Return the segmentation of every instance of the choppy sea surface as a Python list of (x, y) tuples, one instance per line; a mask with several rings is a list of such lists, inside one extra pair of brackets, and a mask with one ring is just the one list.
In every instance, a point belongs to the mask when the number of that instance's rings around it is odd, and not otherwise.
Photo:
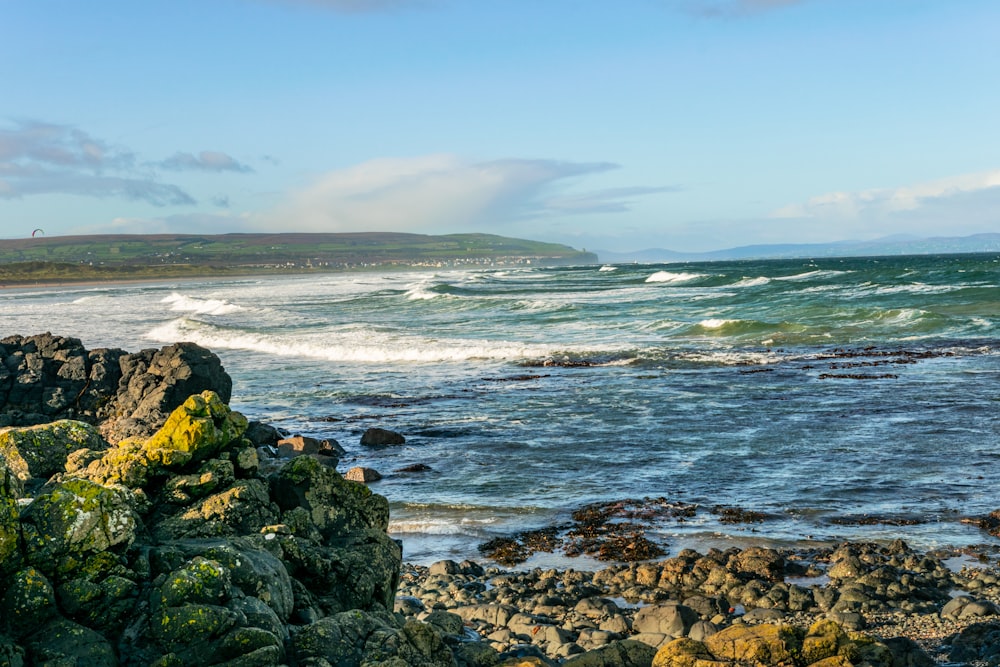
[[(385, 475), (372, 488), (390, 499), (393, 535), (402, 539), (407, 561), (476, 557), (476, 546), (494, 536), (555, 524), (586, 503), (650, 496), (697, 504), (706, 510), (683, 522), (665, 521), (655, 529), (668, 549), (760, 543), (798, 545), (847, 539), (886, 540), (901, 537), (917, 548), (956, 546), (997, 541), (959, 519), (1000, 508), (1000, 255), (751, 261), (393, 273), (365, 273), (0, 290), (0, 335), (50, 332), (80, 338), (88, 348), (120, 347), (130, 351), (190, 340), (216, 351), (234, 380), (233, 408), (296, 433), (337, 440), (349, 451), (339, 469), (365, 464)], [(373, 425), (405, 434), (404, 446), (375, 450), (360, 447), (360, 433)], [(719, 505), (761, 512), (769, 518), (758, 524), (725, 524), (709, 509)], [(431, 467), (426, 473), (393, 472), (419, 462)]]

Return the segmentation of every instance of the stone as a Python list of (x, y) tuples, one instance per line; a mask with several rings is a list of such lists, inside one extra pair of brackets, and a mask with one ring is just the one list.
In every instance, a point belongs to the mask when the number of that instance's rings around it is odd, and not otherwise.
[(704, 644), (708, 650), (716, 659), (737, 662), (771, 664), (793, 661), (794, 656), (801, 651), (802, 633), (797, 628), (785, 625), (733, 625), (705, 638)]
[(455, 663), (452, 653), (441, 637), (430, 626), (414, 621), (408, 621), (400, 628), (396, 627), (385, 617), (356, 610), (341, 613), (321, 619), (301, 629), (292, 638), (293, 652), (298, 664), (354, 665), (375, 664), (403, 667), (453, 667)]
[(128, 548), (135, 539), (140, 522), (134, 510), (132, 494), (123, 487), (104, 486), (82, 479), (67, 479), (35, 498), (22, 512), (20, 517), (27, 561), (57, 581), (69, 578), (91, 555), (110, 550), (121, 552)]
[(113, 647), (108, 640), (95, 631), (68, 620), (57, 618), (36, 631), (24, 641), (31, 664), (40, 665), (86, 665), (90, 667), (117, 667), (118, 663)]
[(4, 457), (11, 472), (21, 480), (26, 481), (32, 478), (47, 479), (56, 473), (64, 470), (69, 454), (77, 450), (85, 449), (96, 451), (107, 449), (108, 445), (100, 435), (96, 427), (81, 421), (69, 420), (60, 420), (55, 422), (27, 427), (0, 429), (0, 456)]
[(367, 483), (377, 481), (382, 479), (382, 475), (375, 470), (371, 468), (357, 466), (349, 469), (344, 475), (345, 480), (363, 483)]
[(216, 392), (207, 391), (189, 397), (182, 405), (172, 412), (162, 427), (144, 443), (144, 451), (149, 460), (167, 469), (174, 468), (213, 457), (224, 447), (242, 437), (248, 422), (241, 414), (231, 411)]
[(668, 643), (659, 649), (654, 656), (651, 667), (721, 667), (727, 664), (714, 660), (704, 643), (685, 638), (678, 638)]
[(7, 589), (0, 601), (0, 617), (6, 629), (16, 638), (22, 638), (59, 616), (54, 590), (48, 579), (37, 569), (29, 567), (16, 573), (8, 583)]
[(319, 455), (331, 457), (339, 460), (340, 456), (346, 453), (336, 440), (320, 440), (306, 436), (297, 435), (277, 440), (276, 445), (279, 456), (289, 458), (305, 455)]
[(672, 639), (685, 636), (693, 625), (699, 621), (699, 615), (692, 609), (680, 604), (649, 605), (640, 609), (633, 618), (632, 627), (637, 633), (662, 634)]
[(564, 667), (650, 667), (656, 654), (655, 649), (643, 643), (631, 640), (612, 641), (604, 647), (570, 658), (563, 663)]
[(167, 415), (189, 396), (205, 390), (213, 390), (226, 401), (230, 399), (232, 382), (215, 354), (192, 343), (181, 343), (131, 354), (119, 349), (86, 350), (79, 339), (44, 333), (32, 336), (15, 335), (0, 340), (0, 366), (7, 381), (0, 381), (0, 426), (27, 426), (69, 419), (100, 425), (101, 434), (112, 444), (133, 436), (146, 438), (161, 426)]
[(377, 447), (399, 445), (405, 444), (405, 437), (397, 432), (380, 428), (374, 427), (366, 430), (362, 436), (361, 441), (361, 446)]

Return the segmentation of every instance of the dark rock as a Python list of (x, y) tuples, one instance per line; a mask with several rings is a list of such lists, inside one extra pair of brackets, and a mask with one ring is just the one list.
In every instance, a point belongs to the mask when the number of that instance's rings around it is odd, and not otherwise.
[(55, 593), (48, 579), (40, 572), (33, 568), (27, 568), (16, 573), (7, 585), (7, 590), (0, 601), (0, 618), (4, 629), (16, 638), (22, 638), (59, 616), (55, 598)]
[(912, 639), (905, 637), (897, 637), (881, 640), (892, 653), (892, 667), (933, 667), (938, 664), (923, 648)]
[(31, 664), (40, 665), (86, 665), (90, 667), (117, 667), (118, 663), (114, 649), (108, 640), (95, 631), (65, 619), (57, 619), (43, 627), (29, 637), (25, 642)]
[(622, 640), (611, 642), (603, 647), (569, 659), (563, 663), (564, 667), (650, 667), (656, 654), (656, 649), (640, 642), (632, 640)]
[(299, 664), (355, 665), (366, 664), (388, 664), (421, 667), (451, 667), (455, 664), (452, 653), (439, 634), (429, 626), (415, 621), (408, 621), (400, 628), (393, 623), (391, 617), (358, 611), (340, 613), (319, 620), (305, 627), (295, 634), (292, 640), (294, 655)]
[(430, 466), (422, 463), (417, 463), (400, 468), (395, 470), (395, 472), (400, 473), (409, 473), (428, 472), (433, 470)]
[(257, 421), (251, 421), (248, 425), (247, 429), (244, 435), (255, 447), (266, 446), (276, 446), (279, 441), (284, 437), (280, 430), (271, 425)]
[(967, 663), (983, 661), (994, 665), (1000, 658), (1000, 623), (994, 622), (972, 624), (963, 630), (952, 642), (952, 646), (948, 657), (949, 661), (956, 663)]
[(380, 428), (373, 427), (366, 430), (362, 436), (361, 441), (361, 446), (379, 447), (405, 444), (405, 437), (396, 432)]
[(86, 350), (79, 339), (45, 334), (31, 336), (11, 336), (0, 340), (0, 426), (26, 426), (66, 419), (78, 420), (99, 426), (103, 437), (114, 444), (130, 436), (148, 437), (162, 424), (168, 414), (191, 395), (207, 390), (215, 391), (227, 403), (231, 397), (232, 383), (215, 354), (193, 343), (180, 343), (157, 350), (151, 349), (132, 354), (116, 349)]

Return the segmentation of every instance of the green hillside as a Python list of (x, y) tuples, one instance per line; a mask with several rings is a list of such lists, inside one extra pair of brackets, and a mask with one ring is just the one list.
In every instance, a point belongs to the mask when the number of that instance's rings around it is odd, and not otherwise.
[(582, 264), (597, 262), (597, 256), (568, 246), (483, 234), (460, 234), (440, 236), (394, 233), (359, 233), (317, 234), (294, 233), (288, 234), (161, 235), (97, 235), (0, 239), (0, 284), (49, 281), (106, 280), (281, 273), (409, 268)]

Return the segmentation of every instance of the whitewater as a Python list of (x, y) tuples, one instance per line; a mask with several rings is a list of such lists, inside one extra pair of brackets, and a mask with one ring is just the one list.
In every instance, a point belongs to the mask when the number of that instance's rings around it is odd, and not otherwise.
[[(385, 475), (372, 489), (390, 499), (393, 532), (411, 561), (477, 557), (477, 545), (495, 536), (558, 523), (585, 503), (652, 496), (704, 507), (740, 507), (763, 515), (757, 524), (727, 524), (709, 510), (683, 522), (663, 522), (657, 536), (673, 553), (682, 548), (760, 543), (794, 545), (902, 537), (918, 548), (973, 545), (994, 539), (960, 519), (1000, 508), (995, 489), (1000, 458), (1000, 255), (981, 255), (616, 265), (431, 272), (352, 273), (0, 290), (0, 336), (46, 332), (80, 338), (88, 348), (117, 347), (131, 351), (189, 340), (214, 350), (234, 380), (233, 408), (292, 433), (335, 439), (348, 451), (339, 469), (363, 464)], [(376, 450), (360, 447), (360, 434), (373, 425), (404, 434), (406, 445)], [(418, 463), (431, 467), (427, 472), (395, 472)]]

